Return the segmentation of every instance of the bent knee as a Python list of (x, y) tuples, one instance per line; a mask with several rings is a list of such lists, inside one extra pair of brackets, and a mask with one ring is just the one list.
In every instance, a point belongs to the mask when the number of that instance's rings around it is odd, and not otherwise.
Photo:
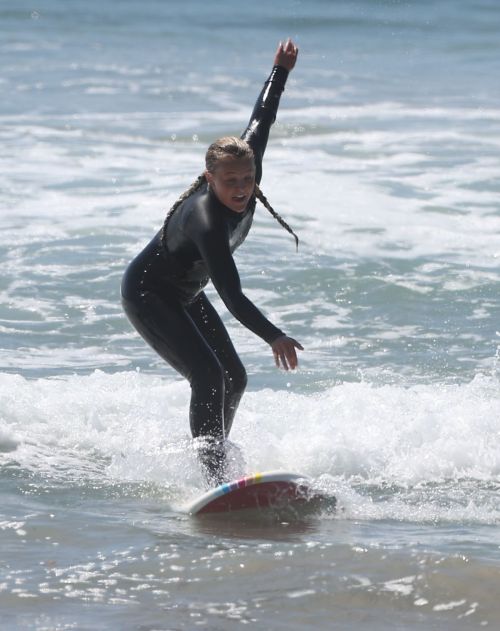
[(242, 364), (238, 369), (239, 370), (234, 370), (230, 373), (226, 375), (226, 383), (228, 388), (233, 392), (238, 393), (242, 393), (246, 388), (248, 381), (247, 373), (245, 369)]
[(191, 385), (198, 384), (203, 384), (206, 386), (210, 386), (217, 389), (223, 387), (225, 376), (223, 366), (214, 355), (210, 360), (198, 363), (193, 368), (191, 372), (190, 379)]

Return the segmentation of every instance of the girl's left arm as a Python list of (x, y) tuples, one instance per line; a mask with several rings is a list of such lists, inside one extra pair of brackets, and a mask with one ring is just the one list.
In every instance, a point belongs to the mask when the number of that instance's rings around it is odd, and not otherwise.
[(262, 160), (267, 144), (270, 128), (275, 120), (281, 96), (289, 73), (295, 65), (298, 53), (298, 49), (289, 38), (284, 44), (280, 42), (274, 57), (274, 65), (270, 75), (264, 85), (255, 105), (245, 132), (241, 135), (243, 139), (248, 142), (254, 151), (256, 168), (256, 182), (260, 182), (262, 175)]

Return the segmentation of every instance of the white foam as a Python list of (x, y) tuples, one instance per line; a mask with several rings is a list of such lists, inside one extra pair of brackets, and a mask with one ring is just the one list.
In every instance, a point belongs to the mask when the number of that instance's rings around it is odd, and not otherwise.
[[(293, 215), (314, 220), (300, 227), (301, 237), (316, 251), (348, 257), (380, 258), (389, 256), (397, 258), (438, 257), (442, 260), (457, 261), (497, 268), (500, 249), (500, 216), (494, 212), (498, 199), (496, 191), (478, 190), (481, 182), (492, 180), (500, 165), (475, 163), (472, 176), (470, 165), (460, 166), (448, 165), (446, 171), (439, 167), (414, 164), (418, 174), (403, 172), (404, 165), (388, 164), (387, 157), (381, 154), (375, 159), (361, 161), (340, 155), (332, 155), (323, 150), (294, 149), (294, 141), (287, 141), (285, 149), (268, 152), (277, 165), (267, 169), (265, 189), (273, 189), (273, 203), (293, 222)], [(285, 162), (294, 177), (279, 175), (280, 165)], [(392, 189), (406, 186), (411, 193), (400, 195)]]
[[(485, 135), (477, 126), (487, 117), (494, 121), (500, 119), (500, 110), (478, 110), (474, 108), (417, 108), (398, 103), (369, 103), (362, 106), (328, 106), (299, 109), (283, 108), (267, 151), (263, 187), (273, 203), (296, 226), (298, 221), (303, 243), (319, 252), (333, 252), (345, 257), (398, 258), (431, 257), (494, 268), (498, 268), (500, 221), (497, 211), (498, 194), (494, 184), (500, 166), (494, 134)], [(9, 231), (8, 239), (47, 239), (100, 229), (115, 229), (148, 235), (157, 227), (170, 203), (187, 187), (202, 168), (205, 144), (190, 139), (194, 130), (245, 125), (248, 111), (233, 108), (182, 113), (81, 114), (55, 121), (42, 115), (0, 117), (6, 127), (1, 136), (7, 140), (8, 152), (0, 164), (0, 186), (13, 200), (1, 221), (5, 230), (23, 218), (24, 232)], [(168, 138), (185, 132), (183, 140), (165, 142), (149, 133), (161, 127)], [(387, 121), (422, 119), (423, 123), (398, 126)], [(461, 126), (436, 125), (436, 121), (461, 120)], [(322, 116), (330, 122), (318, 130)], [(77, 205), (79, 214), (68, 212)]]
[[(498, 379), (480, 375), (467, 385), (432, 385), (408, 387), (390, 386), (375, 387), (367, 383), (344, 383), (313, 395), (265, 390), (245, 394), (231, 437), (243, 450), (249, 471), (277, 469), (298, 471), (313, 478), (319, 486), (337, 493), (350, 516), (376, 518), (442, 519), (494, 521), (500, 517), (500, 507), (486, 487), (500, 485), (500, 438), (498, 432), (500, 400)], [(0, 424), (0, 437), (10, 448), (0, 455), (0, 463), (14, 460), (24, 468), (44, 477), (83, 483), (96, 480), (108, 485), (118, 482), (148, 482), (176, 488), (192, 494), (203, 485), (188, 427), (189, 387), (182, 381), (167, 382), (153, 376), (130, 372), (108, 374), (97, 371), (90, 376), (28, 380), (18, 375), (0, 374), (0, 395), (3, 401)], [(379, 501), (364, 489), (394, 489), (390, 501)]]

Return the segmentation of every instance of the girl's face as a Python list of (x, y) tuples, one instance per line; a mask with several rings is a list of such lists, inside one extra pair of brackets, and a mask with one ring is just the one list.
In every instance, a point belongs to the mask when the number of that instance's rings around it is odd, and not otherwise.
[(226, 206), (231, 210), (238, 213), (244, 212), (249, 201), (254, 191), (255, 183), (255, 167), (253, 159), (249, 158), (238, 158), (228, 157), (218, 161), (214, 171), (211, 173), (207, 171), (205, 173), (208, 183), (220, 202)]

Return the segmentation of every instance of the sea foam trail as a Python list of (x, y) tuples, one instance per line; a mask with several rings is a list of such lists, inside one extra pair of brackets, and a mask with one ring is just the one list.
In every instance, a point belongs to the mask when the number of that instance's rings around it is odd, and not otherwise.
[[(230, 438), (242, 449), (248, 471), (279, 469), (299, 471), (312, 478), (321, 487), (341, 495), (351, 514), (361, 517), (388, 517), (470, 519), (490, 522), (500, 519), (500, 507), (489, 492), (500, 485), (499, 383), (496, 377), (479, 375), (469, 383), (460, 385), (376, 386), (366, 383), (344, 383), (311, 395), (266, 389), (246, 394)], [(167, 382), (154, 376), (131, 372), (109, 374), (97, 370), (92, 375), (28, 380), (18, 375), (0, 374), (0, 394), (3, 404), (0, 420), (0, 463), (20, 468), (47, 483), (70, 484), (150, 483), (176, 490), (174, 496), (198, 494), (203, 486), (193, 444), (189, 437), (187, 415), (189, 388), (181, 381)]]

